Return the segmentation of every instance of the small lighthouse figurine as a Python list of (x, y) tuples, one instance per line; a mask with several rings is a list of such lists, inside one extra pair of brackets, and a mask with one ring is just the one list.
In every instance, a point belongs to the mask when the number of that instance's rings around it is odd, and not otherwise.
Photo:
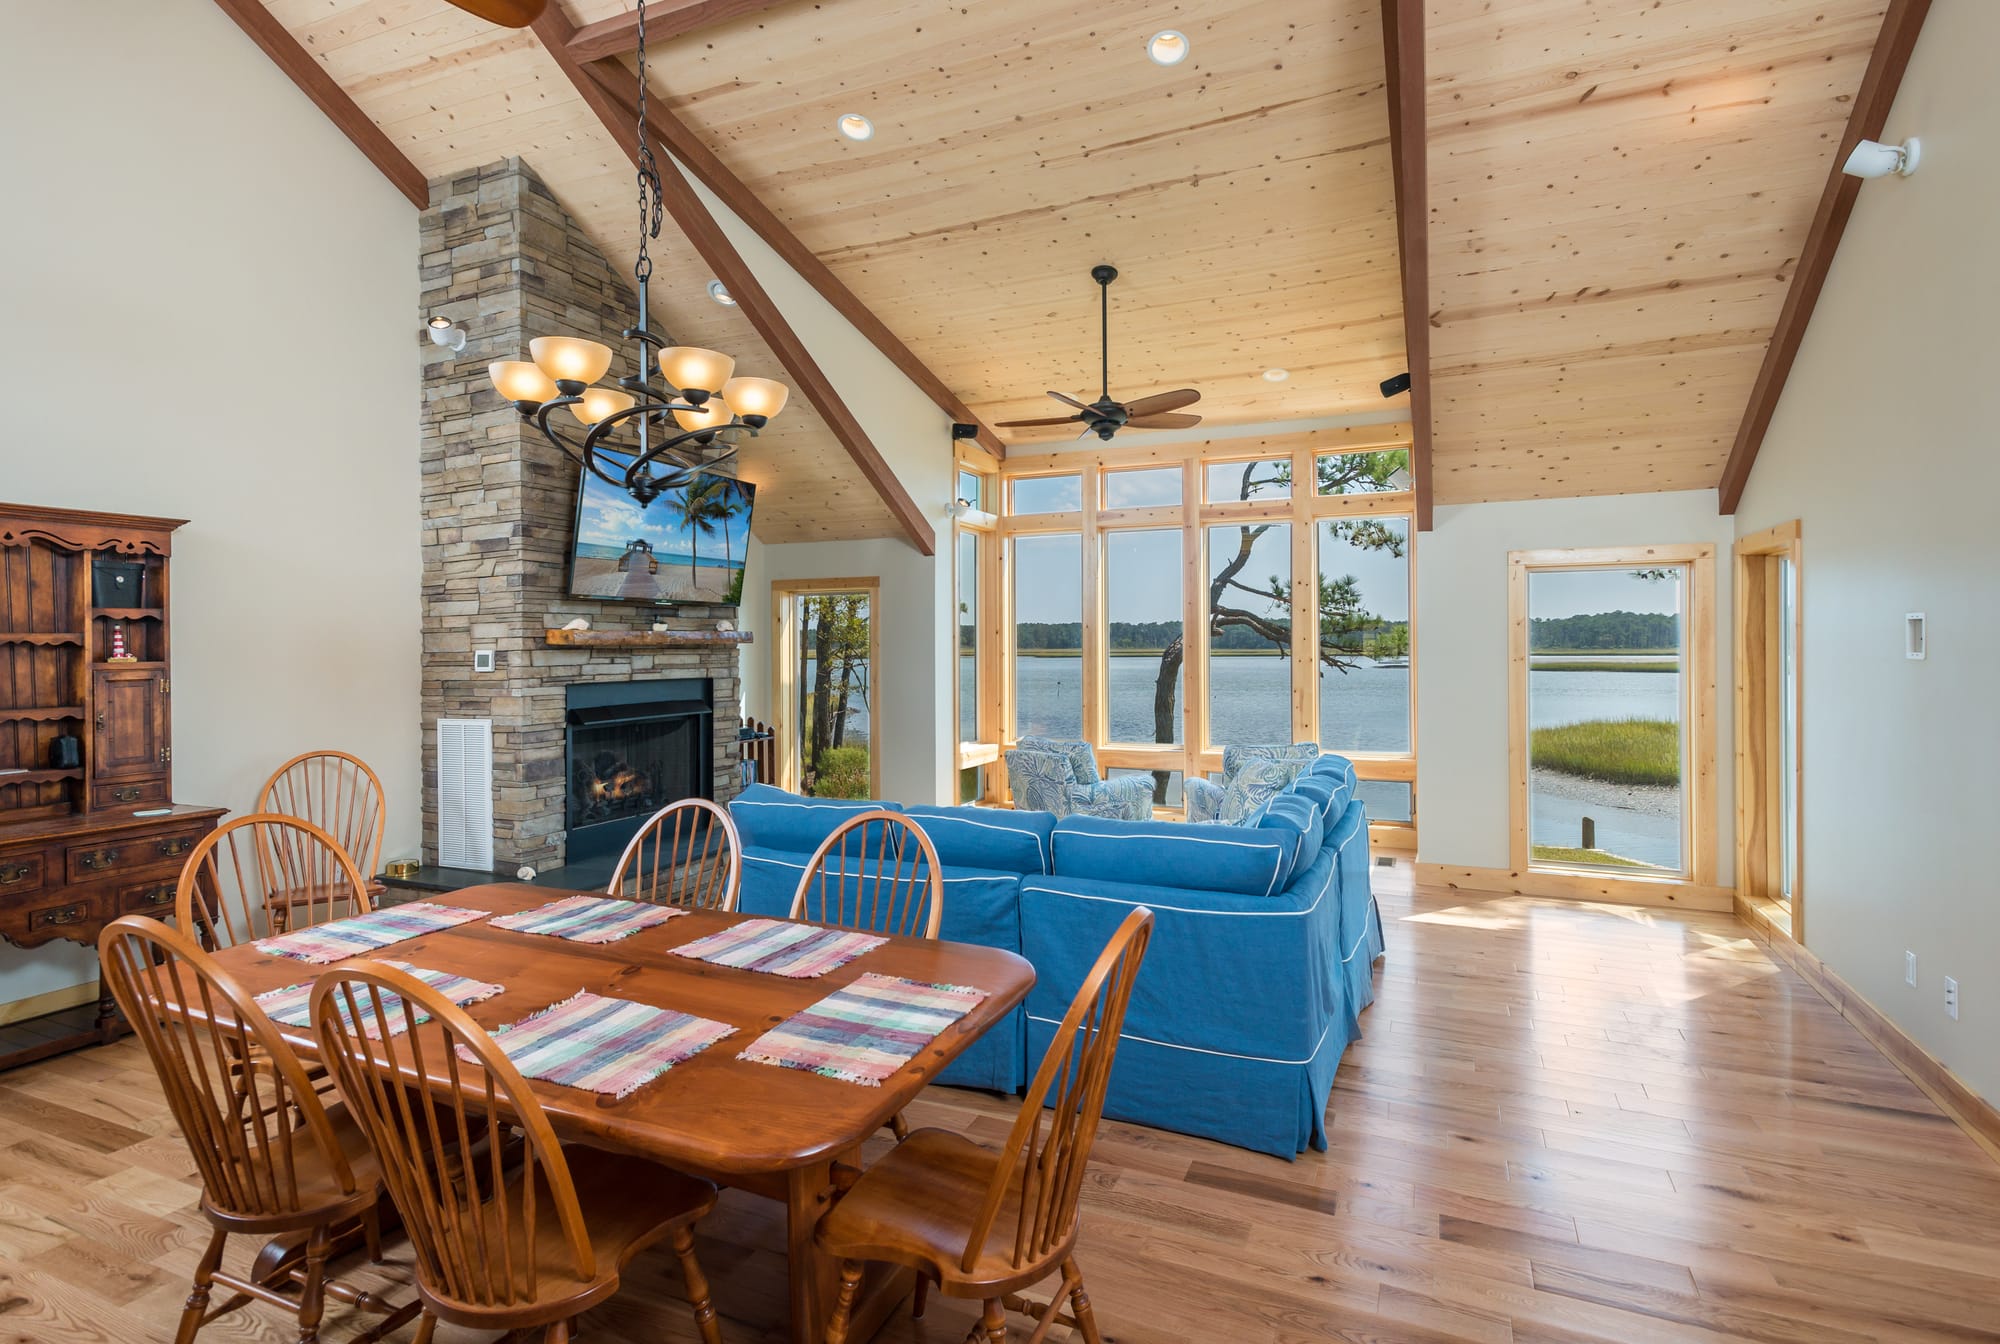
[(110, 652), (107, 657), (107, 663), (129, 663), (138, 661), (127, 650), (122, 624), (114, 624), (112, 628)]

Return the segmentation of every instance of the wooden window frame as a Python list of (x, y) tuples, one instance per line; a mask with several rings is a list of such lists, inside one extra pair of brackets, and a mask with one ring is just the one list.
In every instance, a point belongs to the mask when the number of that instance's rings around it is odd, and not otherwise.
[[(1317, 669), (1317, 544), (1321, 520), (1381, 514), (1410, 518), (1408, 566), (1411, 615), (1409, 751), (1392, 753), (1346, 752), (1360, 778), (1412, 785), (1411, 821), (1375, 823), (1370, 830), (1378, 846), (1414, 851), (1417, 825), (1417, 593), (1415, 493), (1407, 490), (1320, 496), (1315, 487), (1320, 456), (1409, 449), (1412, 441), (1408, 423), (1276, 435), (1157, 444), (1144, 442), (1036, 454), (1012, 453), (999, 467), (1002, 509), (994, 525), (1001, 562), (989, 567), (1000, 593), (988, 608), (1001, 619), (988, 654), (998, 674), (986, 677), (982, 727), (992, 715), (996, 756), (1014, 741), (1013, 664), (1015, 658), (1011, 541), (1022, 536), (1075, 533), (1082, 539), (1083, 730), (1102, 768), (1179, 770), (1184, 780), (1221, 769), (1222, 748), (1210, 744), (1207, 668), (1207, 528), (1249, 522), (1282, 522), (1291, 526), (1292, 594), (1292, 739), (1320, 741), (1318, 680), (1298, 675), (1301, 665)], [(1105, 538), (1114, 531), (1180, 529), (1182, 533), (1183, 597), (1182, 744), (1113, 744), (1108, 741), (1106, 670), (1108, 616), (1105, 586)], [(1207, 466), (1255, 460), (1292, 462), (1291, 498), (1207, 503), (1205, 496)], [(1183, 473), (1181, 504), (1113, 509), (1102, 507), (1105, 471), (1178, 467)], [(1012, 482), (1017, 478), (1080, 474), (1081, 510), (1052, 514), (1011, 514)], [(987, 771), (987, 802), (1008, 801), (1003, 768)], [(1162, 816), (1180, 815), (1176, 809), (1157, 809)]]
[[(991, 765), (1000, 758), (1000, 721), (994, 711), (992, 649), (1002, 627), (999, 514), (976, 509), (956, 511), (953, 520), (951, 564), (952, 730), (956, 744), (954, 781), (958, 773), (970, 767)], [(959, 648), (957, 609), (960, 577), (959, 562), (961, 535), (975, 535), (979, 566), (978, 607), (974, 654), (976, 670), (975, 689), (984, 691), (975, 709), (977, 737), (970, 741), (957, 737), (963, 720), (958, 668)], [(959, 447), (953, 481), (962, 472), (973, 472), (984, 478), (985, 503), (1003, 506), (1007, 483), (999, 478), (999, 463), (982, 451), (972, 451)]]
[(802, 725), (795, 722), (798, 692), (793, 671), (797, 664), (797, 632), (787, 620), (786, 603), (789, 598), (827, 594), (865, 593), (869, 603), (869, 650), (870, 688), (877, 696), (870, 713), (869, 767), (871, 798), (882, 797), (883, 726), (888, 718), (881, 711), (879, 675), (882, 669), (880, 628), (883, 615), (880, 577), (777, 579), (771, 583), (771, 669), (774, 784), (794, 793), (800, 792), (799, 732)]
[[(1738, 899), (1756, 906), (1775, 928), (1803, 942), (1805, 921), (1803, 681), (1803, 556), (1801, 523), (1794, 519), (1740, 538), (1735, 542), (1733, 625), (1736, 812), (1734, 877)], [(1769, 671), (1764, 656), (1778, 632), (1780, 604), (1766, 600), (1763, 590), (1778, 559), (1790, 561), (1794, 578), (1792, 636), (1796, 665), (1792, 712), (1798, 731), (1792, 785), (1796, 816), (1793, 839), (1796, 860), (1791, 904), (1773, 896), (1762, 880), (1774, 863), (1781, 865), (1782, 834), (1776, 827), (1762, 824), (1758, 809), (1782, 766), (1781, 727), (1752, 700), (1769, 685)], [(1756, 619), (1766, 624), (1753, 635), (1750, 625)]]
[[(1715, 545), (1703, 544), (1525, 550), (1509, 552), (1509, 712), (1510, 862), (1515, 874), (1535, 873), (1584, 880), (1603, 889), (1626, 886), (1713, 888), (1717, 863), (1715, 825), (1716, 752)], [(1683, 870), (1680, 874), (1640, 875), (1616, 869), (1531, 862), (1530, 849), (1528, 703), (1529, 643), (1528, 579), (1531, 572), (1568, 569), (1641, 568), (1667, 565), (1686, 566), (1685, 665), (1683, 671), (1683, 711), (1689, 758), (1684, 761)]]

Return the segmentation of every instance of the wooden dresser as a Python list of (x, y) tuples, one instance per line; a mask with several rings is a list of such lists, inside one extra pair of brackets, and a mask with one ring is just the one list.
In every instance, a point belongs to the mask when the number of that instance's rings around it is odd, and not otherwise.
[[(123, 914), (170, 911), (183, 857), (218, 821), (226, 809), (172, 803), (169, 571), (174, 520), (0, 504), (0, 939), (25, 950), (63, 939), (93, 947), (103, 925)], [(0, 1069), (112, 1038), (122, 1027), (101, 983), (95, 1001), (0, 1026)]]

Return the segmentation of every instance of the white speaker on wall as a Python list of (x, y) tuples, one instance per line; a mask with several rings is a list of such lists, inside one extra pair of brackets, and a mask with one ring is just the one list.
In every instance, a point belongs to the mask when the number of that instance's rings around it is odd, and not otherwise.
[(492, 721), (488, 719), (438, 719), (437, 728), (438, 863), (442, 866), (490, 870), (493, 866), (493, 788)]

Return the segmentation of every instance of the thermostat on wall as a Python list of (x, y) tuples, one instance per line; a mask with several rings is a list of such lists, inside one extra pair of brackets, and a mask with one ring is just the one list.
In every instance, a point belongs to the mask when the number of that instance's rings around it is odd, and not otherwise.
[(480, 650), (473, 653), (473, 672), (478, 673), (489, 673), (496, 670), (495, 652), (491, 650)]

